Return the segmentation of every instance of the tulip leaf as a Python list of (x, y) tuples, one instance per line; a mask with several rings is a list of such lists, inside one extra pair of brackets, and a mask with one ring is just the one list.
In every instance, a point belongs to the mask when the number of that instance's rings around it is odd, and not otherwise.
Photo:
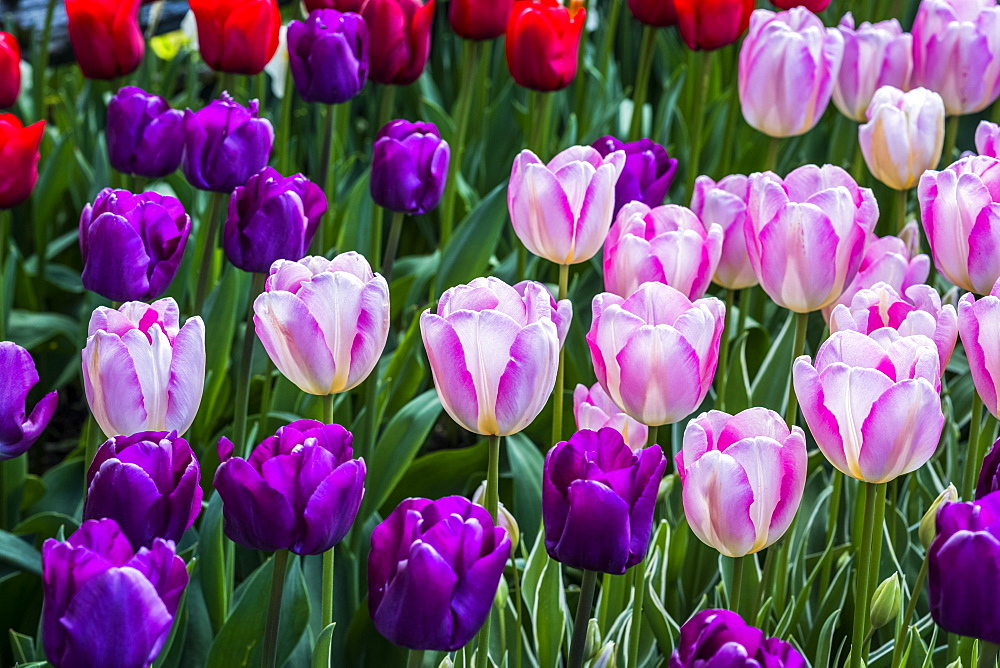
[(5, 531), (0, 531), (0, 562), (10, 565), (20, 570), (26, 571), (41, 576), (41, 557), (39, 552), (28, 542), (19, 537)]
[(724, 406), (726, 411), (733, 415), (751, 406), (751, 389), (746, 357), (746, 349), (750, 334), (744, 332), (737, 341), (733, 342), (732, 353), (729, 364)]
[(433, 294), (440, 295), (448, 288), (467, 282), (484, 273), (499, 241), (501, 232), (505, 228), (508, 217), (506, 198), (506, 183), (502, 183), (497, 186), (480, 201), (448, 242), (443, 251), (439, 270), (435, 280)]
[(527, 541), (525, 548), (531, 548), (531, 541), (539, 530), (541, 523), (541, 487), (543, 458), (534, 443), (522, 433), (506, 437), (506, 450), (513, 480), (513, 503), (511, 511), (517, 519), (522, 539)]
[(778, 335), (774, 340), (751, 386), (751, 405), (765, 407), (782, 413), (786, 405), (789, 375), (791, 371), (795, 329), (794, 324), (798, 314), (789, 311), (789, 316)]
[(15, 660), (20, 665), (25, 664), (36, 660), (36, 653), (34, 639), (29, 636), (19, 633), (12, 629), (9, 630), (11, 645)]
[(325, 627), (321, 632), (316, 642), (312, 657), (311, 664), (312, 668), (330, 668), (331, 664), (331, 647), (336, 624), (332, 623)]
[(200, 535), (198, 546), (200, 570), (199, 574), (202, 592), (213, 630), (217, 632), (221, 629), (226, 619), (228, 593), (225, 584), (230, 579), (225, 565), (223, 527), (222, 500), (218, 492), (214, 492), (201, 518)]
[(563, 620), (572, 618), (568, 613), (562, 581), (561, 564), (549, 557), (545, 549), (543, 531), (539, 530), (534, 546), (528, 558), (522, 580), (522, 593), (532, 617), (532, 625), (539, 668), (556, 668), (559, 664), (559, 658), (566, 626)]
[[(488, 463), (488, 440), (480, 440), (472, 447), (438, 450), (421, 456), (415, 459), (380, 508), (386, 516), (403, 499), (410, 497), (438, 498), (452, 494), (469, 494), (483, 479)], [(522, 518), (518, 515), (519, 523)]]

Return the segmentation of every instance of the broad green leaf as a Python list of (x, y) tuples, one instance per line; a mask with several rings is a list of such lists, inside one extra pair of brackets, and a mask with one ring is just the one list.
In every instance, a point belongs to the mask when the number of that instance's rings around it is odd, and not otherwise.
[(41, 555), (32, 545), (19, 537), (4, 531), (0, 531), (0, 562), (37, 575), (41, 575)]
[(225, 561), (223, 527), (222, 500), (218, 492), (214, 492), (210, 498), (208, 505), (201, 518), (198, 552), (200, 568), (199, 572), (202, 592), (212, 626), (215, 631), (221, 629), (226, 621), (229, 604), (226, 583), (230, 577)]
[(751, 405), (769, 408), (780, 413), (784, 410), (787, 398), (788, 380), (790, 376), (794, 343), (796, 313), (789, 311), (789, 316), (772, 345), (751, 386)]
[(15, 660), (19, 665), (35, 661), (36, 659), (36, 653), (34, 639), (29, 636), (19, 633), (10, 628), (9, 633), (11, 643), (11, 647)]
[(434, 295), (438, 296), (451, 287), (465, 283), (483, 274), (494, 251), (507, 221), (506, 183), (501, 183), (482, 199), (476, 207), (459, 227), (444, 249), (434, 286)]
[(331, 649), (336, 623), (332, 623), (322, 630), (316, 642), (312, 657), (312, 668), (331, 668)]
[(527, 541), (525, 548), (530, 549), (532, 545), (531, 541), (539, 530), (541, 525), (541, 487), (543, 458), (535, 444), (521, 432), (504, 438), (513, 481), (513, 502), (511, 511), (517, 519), (522, 539)]

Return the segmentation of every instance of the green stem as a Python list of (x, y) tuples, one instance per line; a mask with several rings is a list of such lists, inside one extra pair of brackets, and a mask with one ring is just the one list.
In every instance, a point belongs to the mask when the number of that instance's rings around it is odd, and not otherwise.
[(738, 308), (739, 313), (739, 317), (734, 338), (737, 339), (745, 332), (747, 319), (751, 308), (751, 302), (753, 298), (754, 285), (740, 290), (740, 296)]
[[(485, 495), (485, 507), (496, 524), (498, 520), (499, 492), (499, 458), (501, 435), (488, 435), (489, 453), (487, 480)], [(477, 656), (477, 665), (481, 668), (488, 666), (489, 643), (491, 617), (487, 617), (486, 621), (479, 633)]]
[(649, 79), (651, 75), (652, 64), (655, 53), (656, 28), (649, 25), (644, 25), (640, 47), (640, 52), (633, 98), (632, 116), (629, 134), (630, 141), (637, 141), (641, 138), (642, 130), (643, 109), (647, 98)]
[(278, 151), (278, 171), (283, 175), (289, 173), (290, 163), (289, 156), (290, 150), (291, 114), (294, 78), (290, 70), (286, 76), (282, 97), (279, 110), (277, 140), (275, 144)]
[(420, 668), (423, 664), (424, 654), (424, 650), (418, 650), (412, 649), (408, 651), (407, 668)]
[(645, 588), (646, 564), (644, 559), (634, 567), (634, 598), (631, 619), (631, 627), (628, 642), (628, 660), (626, 664), (627, 668), (639, 668), (639, 649), (642, 621), (642, 615)]
[[(10, 234), (11, 220), (11, 214), (9, 209), (0, 209), (0, 279), (5, 278), (5, 271)], [(0, 291), (0, 341), (6, 340), (6, 330), (8, 314), (5, 302), (5, 294)]]
[(24, 483), (27, 476), (27, 454), (0, 463), (0, 529), (11, 530), (20, 520), (20, 510), (23, 493)]
[[(869, 599), (879, 584), (879, 574), (883, 540), (886, 499), (888, 484), (877, 484), (875, 504), (875, 516), (873, 522), (871, 552), (869, 571), (869, 581), (868, 585)], [(870, 599), (865, 612), (865, 622), (866, 634), (873, 633), (874, 629), (869, 632), (871, 614)], [(868, 644), (870, 640), (870, 635), (866, 635), (866, 639), (864, 652), (867, 664)]]
[[(333, 622), (333, 600), (334, 578), (335, 547), (332, 547), (323, 554), (322, 566), (321, 627), (325, 628)], [(333, 394), (322, 396), (323, 412), (323, 424), (333, 424)]]
[(246, 433), (249, 398), (249, 393), (252, 371), (252, 360), (256, 335), (253, 322), (253, 300), (263, 291), (265, 278), (264, 274), (254, 273), (251, 287), (247, 322), (244, 332), (241, 351), (240, 365), (237, 372), (234, 414), (234, 442), (237, 452), (244, 457), (248, 454), (250, 449), (246, 442)]
[(696, 178), (700, 172), (700, 157), (703, 144), (702, 139), (705, 117), (707, 113), (705, 106), (707, 94), (711, 78), (713, 51), (698, 52), (692, 50), (691, 57), (697, 59), (697, 85), (692, 127), (690, 153), (687, 168), (687, 198), (691, 198)]
[(956, 148), (960, 117), (957, 115), (949, 116), (946, 122), (945, 135), (939, 168), (943, 168), (952, 163), (952, 156)]
[[(551, 441), (553, 445), (559, 441), (561, 437), (563, 422), (564, 392), (565, 378), (565, 348), (560, 346), (557, 377), (553, 395), (553, 412), (552, 435)], [(568, 290), (568, 283), (569, 265), (561, 264), (559, 270), (558, 299), (563, 300), (567, 298)]]
[(891, 668), (899, 668), (903, 652), (903, 643), (909, 628), (910, 622), (915, 612), (916, 607), (919, 600), (923, 585), (928, 573), (928, 560), (926, 554), (914, 585), (911, 591), (909, 600), (902, 619), (899, 625), (894, 644), (892, 657)]
[(960, 498), (971, 502), (975, 488), (980, 463), (978, 455), (982, 421), (983, 403), (979, 396), (978, 392), (974, 392), (972, 399), (972, 408), (965, 466)]
[(764, 166), (765, 171), (777, 172), (779, 156), (781, 145), (781, 138), (777, 137), (770, 137), (769, 139), (768, 150), (765, 161)]
[[(834, 471), (827, 523), (827, 539), (825, 551), (831, 550), (836, 539), (837, 529), (845, 476), (838, 471)], [(827, 591), (833, 563), (833, 558), (826, 558), (822, 566), (820, 574), (820, 591)]]
[(465, 149), (465, 142), (468, 131), (470, 113), (476, 86), (485, 84), (483, 80), (477, 81), (476, 74), (482, 53), (482, 46), (479, 41), (463, 40), (462, 84), (453, 114), (456, 128), (451, 144), (452, 152), (445, 192), (442, 202), (440, 220), (441, 248), (450, 240), (454, 224), (454, 215), (456, 203), (457, 182), (461, 172)]
[(277, 643), (283, 590), (289, 553), (287, 550), (277, 550), (272, 557), (273, 565), (271, 588), (266, 620), (265, 634), (263, 642), (262, 659), (262, 668), (275, 668), (277, 656)]
[(577, 608), (574, 624), (568, 664), (568, 668), (581, 668), (583, 664), (587, 630), (595, 593), (597, 578), (597, 572), (589, 570), (584, 570), (580, 591), (580, 596)]
[(205, 220), (201, 222), (200, 228), (205, 230), (200, 240), (201, 254), (197, 284), (193, 304), (193, 312), (200, 314), (202, 310), (208, 291), (209, 284), (212, 280), (214, 257), (217, 245), (220, 224), (222, 219), (226, 216), (226, 195), (222, 193), (212, 192)]
[(551, 122), (553, 99), (553, 95), (547, 92), (531, 91), (529, 99), (529, 120), (532, 124), (534, 132), (530, 142), (530, 147), (543, 162), (548, 160), (548, 150), (549, 126)]
[[(322, 146), (319, 183), (323, 183), (323, 190), (328, 203), (336, 201), (335, 170), (332, 165), (335, 128), (337, 124), (340, 105), (325, 105), (325, 123)], [(325, 255), (329, 244), (326, 231), (334, 217), (333, 207), (329, 205), (318, 229), (316, 248), (320, 255)]]
[(739, 614), (742, 591), (744, 567), (744, 556), (733, 558), (733, 572), (731, 586), (729, 594), (730, 596), (730, 610)]
[(397, 252), (405, 214), (401, 212), (393, 212), (393, 214), (387, 246), (381, 272), (387, 283), (391, 283), (392, 271)]
[(518, 571), (515, 557), (513, 553), (511, 555), (511, 561), (513, 576), (513, 592), (515, 599), (516, 626), (515, 653), (514, 664), (515, 668), (521, 668), (522, 662), (522, 630), (523, 626), (522, 611), (522, 600), (520, 586), (520, 582), (521, 576)]
[(257, 433), (263, 435), (268, 435), (269, 414), (272, 406), (273, 380), (273, 376), (274, 366), (269, 357), (265, 355), (265, 369), (259, 413), (257, 424)]
[(863, 650), (864, 641), (867, 628), (867, 612), (869, 608), (870, 591), (869, 586), (869, 575), (871, 559), (871, 548), (873, 540), (873, 529), (876, 512), (876, 498), (878, 494), (877, 485), (873, 483), (862, 483), (864, 490), (864, 515), (861, 544), (858, 551), (858, 567), (856, 575), (855, 605), (850, 658), (850, 668), (859, 668), (867, 663)]
[(600, 67), (599, 72), (604, 73), (610, 72), (608, 68), (611, 54), (614, 44), (622, 8), (625, 3), (621, 2), (612, 2), (607, 20), (603, 22), (606, 31), (603, 38), (601, 50)]
[(897, 234), (902, 232), (906, 224), (907, 190), (900, 190), (895, 192), (897, 215)]
[(725, 397), (728, 378), (729, 366), (731, 323), (735, 291), (727, 288), (726, 294), (723, 330), (721, 336), (719, 359), (716, 375), (716, 409), (722, 411), (725, 406)]
[(1000, 645), (991, 642), (980, 640), (980, 653), (977, 665), (980, 668), (995, 668), (997, 665), (997, 658), (1000, 651)]
[[(793, 361), (803, 354), (805, 345), (808, 323), (809, 313), (796, 313), (796, 327), (792, 361)], [(790, 373), (788, 384), (788, 400), (786, 416), (786, 422), (790, 428), (796, 422), (798, 406), (797, 399), (794, 389), (793, 378)]]
[(378, 418), (378, 370), (377, 365), (372, 371), (367, 380), (365, 402), (366, 400), (366, 411), (368, 423), (366, 451), (361, 454), (369, 462), (377, 444), (379, 423)]
[(49, 61), (49, 49), (53, 24), (54, 10), (58, 0), (47, 0), (44, 25), (41, 37), (37, 44), (37, 59), (32, 61), (33, 69), (33, 84), (34, 112), (36, 120), (47, 119), (45, 100), (45, 94), (48, 89), (45, 82), (45, 78), (49, 71), (48, 65)]

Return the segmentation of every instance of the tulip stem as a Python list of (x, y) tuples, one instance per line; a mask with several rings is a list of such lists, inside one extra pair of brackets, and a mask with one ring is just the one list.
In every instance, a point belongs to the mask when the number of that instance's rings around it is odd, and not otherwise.
[(730, 592), (729, 591), (730, 601), (730, 610), (735, 613), (739, 614), (740, 603), (741, 599), (744, 564), (744, 556), (733, 558), (733, 571)]
[(265, 274), (254, 273), (250, 294), (248, 315), (242, 343), (240, 365), (237, 371), (234, 422), (234, 444), (241, 457), (246, 457), (249, 450), (246, 441), (247, 416), (249, 404), (249, 393), (252, 371), (252, 362), (255, 339), (253, 319), (253, 303), (257, 295), (264, 291)]
[[(809, 313), (796, 313), (796, 327), (792, 360), (792, 364), (804, 351), (808, 325)], [(795, 393), (792, 374), (790, 372), (788, 384), (788, 399), (786, 417), (786, 423), (790, 427), (796, 423), (798, 407), (797, 398)]]
[(278, 631), (284, 585), (289, 552), (283, 549), (275, 552), (272, 558), (273, 568), (270, 595), (267, 613), (261, 665), (265, 668), (276, 668)]
[(736, 291), (732, 289), (727, 289), (726, 294), (723, 330), (721, 337), (719, 359), (716, 376), (716, 400), (715, 404), (716, 410), (724, 410), (729, 368), (730, 342), (732, 310)]
[(290, 135), (291, 131), (291, 113), (294, 78), (289, 70), (285, 78), (282, 97), (279, 109), (278, 124), (278, 131), (276, 145), (278, 152), (278, 171), (283, 175), (287, 174), (289, 167)]
[(24, 454), (6, 461), (0, 462), (0, 529), (11, 530), (20, 520), (20, 510), (23, 493), (24, 483), (28, 473), (27, 464), (27, 455)]
[(770, 137), (767, 154), (764, 165), (764, 171), (768, 171), (777, 172), (780, 151), (781, 143), (781, 139), (778, 137)]
[[(487, 479), (485, 494), (485, 507), (496, 525), (498, 521), (499, 491), (498, 487), (499, 481), (499, 458), (501, 435), (488, 435), (489, 453)], [(489, 665), (488, 661), (491, 618), (489, 616), (479, 633), (476, 664), (480, 668), (485, 668)]]
[(980, 640), (979, 646), (980, 648), (980, 653), (977, 665), (980, 668), (996, 668), (998, 653), (1000, 653), (1000, 645), (991, 642)]
[(873, 518), (872, 539), (870, 550), (869, 581), (868, 585), (869, 599), (865, 612), (865, 623), (866, 633), (864, 655), (867, 664), (868, 648), (874, 629), (870, 629), (871, 612), (870, 607), (870, 598), (879, 584), (879, 574), (884, 531), (886, 499), (888, 483), (877, 484), (875, 504), (875, 517)]
[(387, 283), (391, 284), (392, 271), (397, 252), (404, 220), (405, 214), (397, 211), (393, 213), (388, 241), (385, 254), (382, 265), (382, 274)]
[(476, 85), (476, 75), (482, 53), (482, 46), (479, 41), (463, 40), (463, 68), (461, 86), (453, 114), (456, 129), (452, 139), (452, 153), (440, 217), (440, 240), (442, 249), (450, 238), (453, 230), (456, 199), (457, 182), (461, 172), (465, 149), (465, 142), (469, 124), (469, 118)]
[[(5, 279), (5, 269), (10, 235), (11, 217), (10, 209), (0, 209), (0, 278)], [(8, 315), (8, 310), (4, 301), (6, 295), (0, 294), (0, 327), (0, 341), (6, 340), (6, 327)]]
[(907, 190), (900, 190), (895, 192), (897, 223), (897, 234), (902, 233), (903, 230), (906, 224)]
[(638, 141), (641, 137), (643, 126), (643, 111), (646, 101), (653, 60), (655, 53), (656, 28), (649, 25), (644, 25), (642, 35), (635, 85), (633, 93), (633, 101), (631, 122), (629, 134), (629, 141)]
[(945, 135), (941, 157), (940, 169), (944, 168), (952, 162), (952, 154), (954, 153), (957, 143), (957, 138), (959, 127), (960, 116), (954, 115), (947, 118), (945, 130)]
[(966, 459), (961, 492), (961, 499), (971, 502), (974, 493), (979, 465), (979, 443), (981, 430), (983, 403), (979, 396), (978, 392), (973, 392), (972, 407), (969, 432), (969, 438), (966, 450)]
[(201, 239), (202, 253), (199, 265), (198, 279), (193, 304), (193, 312), (197, 314), (201, 313), (208, 290), (208, 286), (211, 279), (212, 269), (217, 242), (219, 225), (222, 219), (226, 214), (226, 207), (224, 206), (225, 194), (212, 191), (205, 219), (201, 221), (200, 229), (205, 230), (204, 235)]
[[(840, 516), (841, 501), (843, 496), (843, 486), (845, 476), (834, 470), (829, 506), (829, 512), (827, 520), (827, 540), (824, 552), (830, 552), (836, 539), (838, 520)], [(833, 560), (832, 558), (824, 558), (820, 574), (820, 591), (825, 591), (829, 584)]]
[(534, 130), (530, 141), (529, 148), (536, 153), (537, 157), (545, 163), (548, 158), (548, 137), (550, 129), (553, 102), (551, 93), (536, 91), (529, 91), (529, 123)]
[(322, 146), (319, 183), (323, 184), (323, 190), (328, 203), (328, 208), (322, 219), (318, 229), (316, 248), (320, 255), (326, 255), (328, 244), (326, 231), (335, 216), (331, 203), (337, 200), (336, 195), (335, 172), (332, 163), (334, 159), (333, 150), (334, 131), (337, 124), (340, 105), (334, 104), (325, 106), (325, 123)]
[(917, 579), (911, 591), (909, 600), (902, 619), (899, 625), (894, 644), (892, 657), (891, 668), (899, 668), (903, 652), (903, 643), (908, 632), (910, 621), (914, 614), (928, 571), (928, 560), (925, 554)]
[(697, 60), (697, 67), (696, 94), (690, 141), (690, 151), (687, 169), (687, 198), (691, 199), (696, 178), (700, 170), (700, 158), (703, 141), (704, 122), (707, 112), (705, 108), (707, 92), (711, 81), (712, 61), (713, 51), (700, 52), (691, 50), (691, 57)]
[(582, 582), (580, 588), (580, 595), (575, 618), (568, 664), (568, 668), (581, 668), (583, 664), (587, 630), (595, 593), (597, 578), (597, 572), (584, 569)]
[(861, 544), (857, 553), (858, 563), (856, 574), (854, 616), (850, 660), (850, 668), (859, 668), (868, 664), (863, 649), (867, 626), (870, 592), (870, 583), (871, 549), (873, 541), (873, 530), (876, 511), (876, 499), (879, 485), (874, 483), (862, 483), (864, 491), (864, 511)]
[[(553, 411), (552, 434), (551, 440), (553, 445), (561, 439), (563, 420), (565, 373), (565, 346), (560, 346), (556, 383), (553, 395)], [(567, 298), (568, 290), (568, 283), (569, 265), (559, 264), (558, 297), (560, 301)]]
[(408, 653), (407, 668), (420, 668), (423, 664), (424, 654), (424, 650), (420, 650), (410, 649)]
[(639, 650), (645, 587), (646, 565), (644, 559), (634, 566), (633, 606), (631, 616), (631, 625), (629, 639), (627, 668), (639, 668)]
[[(332, 547), (323, 554), (322, 569), (321, 625), (324, 629), (333, 622), (333, 603), (335, 547)], [(323, 415), (323, 423), (328, 425), (333, 423), (333, 405), (334, 395), (329, 394), (322, 397)]]

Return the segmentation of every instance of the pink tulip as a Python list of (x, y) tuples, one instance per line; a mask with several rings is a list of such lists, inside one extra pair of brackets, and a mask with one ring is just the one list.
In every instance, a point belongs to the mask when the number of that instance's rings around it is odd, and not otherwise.
[(568, 299), (557, 303), (542, 284), (528, 280), (512, 287), (497, 278), (475, 278), (471, 283), (450, 288), (440, 298), (436, 314), (428, 311), (421, 314), (420, 327), (438, 395), (446, 411), (459, 424), (470, 431), (485, 435), (509, 435), (520, 431), (533, 421), (545, 404), (555, 385), (559, 354), (571, 321), (572, 307)]
[(958, 324), (960, 336), (968, 359), (969, 368), (976, 390), (987, 409), (995, 417), (1000, 417), (1000, 334), (1000, 282), (998, 282), (989, 295), (976, 300), (972, 294), (965, 294), (958, 303)]
[(844, 38), (844, 55), (833, 92), (833, 103), (848, 118), (860, 122), (866, 121), (866, 111), (876, 91), (883, 86), (891, 86), (906, 91), (912, 68), (912, 35), (904, 33), (896, 18), (876, 23), (863, 22), (856, 30), (853, 16), (849, 11), (842, 19), (838, 27)]
[(921, 335), (903, 336), (891, 328), (881, 328), (869, 336), (853, 331), (837, 331), (819, 348), (814, 363), (806, 356), (799, 357), (793, 364), (794, 387), (803, 414), (817, 445), (833, 466), (845, 474), (865, 482), (887, 482), (921, 467), (935, 451), (942, 431), (944, 420), (939, 393), (940, 373), (937, 348), (932, 340)]
[(931, 248), (935, 266), (953, 285), (978, 294), (987, 294), (1000, 276), (1000, 264), (995, 257), (1000, 244), (1000, 160), (983, 156), (972, 156), (960, 160), (941, 171), (927, 171), (920, 180), (918, 192), (923, 227)]
[(993, 157), (995, 158), (1000, 157), (1000, 125), (983, 120), (978, 126), (975, 136), (975, 143), (978, 155)]
[(871, 288), (861, 290), (854, 295), (850, 307), (840, 304), (835, 307), (830, 318), (830, 333), (848, 329), (868, 335), (881, 328), (888, 327), (897, 331), (903, 336), (922, 335), (934, 341), (938, 351), (941, 373), (945, 370), (954, 350), (958, 334), (958, 320), (955, 307), (950, 304), (942, 305), (941, 297), (935, 289), (927, 285), (914, 285), (905, 290), (905, 299), (891, 286), (885, 283), (879, 283)]
[(330, 395), (350, 390), (364, 381), (375, 367), (387, 341), (389, 326), (389, 291), (385, 278), (372, 272), (369, 262), (357, 252), (346, 252), (330, 260), (320, 256), (308, 256), (296, 262), (281, 259), (272, 265), (263, 292), (254, 300), (254, 321), (256, 333), (272, 361), (282, 374), (304, 392), (316, 395)]
[(789, 430), (781, 416), (765, 408), (750, 408), (734, 416), (720, 411), (709, 411), (690, 421), (684, 432), (682, 450), (674, 457), (682, 484), (682, 499), (688, 523), (700, 540), (728, 557), (740, 557), (760, 551), (777, 541), (789, 528), (803, 495), (807, 470), (807, 455), (804, 431), (796, 425)]
[(878, 219), (878, 205), (870, 189), (858, 187), (849, 174), (839, 167), (807, 165), (792, 171), (784, 180), (769, 172), (751, 175), (748, 213), (744, 231), (751, 264), (763, 289), (779, 306), (802, 313), (818, 310), (834, 302), (855, 277), (863, 255), (866, 242)]
[(724, 235), (721, 226), (712, 225), (708, 231), (695, 214), (685, 207), (674, 205), (665, 205), (652, 209), (644, 203), (636, 201), (623, 206), (607, 237), (603, 258), (605, 290), (623, 297), (629, 297), (643, 282), (656, 281), (670, 285), (692, 299), (700, 298), (707, 289), (720, 259)]
[(648, 430), (646, 426), (630, 417), (619, 408), (601, 386), (599, 382), (589, 388), (579, 383), (574, 390), (574, 413), (577, 430), (585, 430), (597, 431), (605, 427), (613, 428), (621, 434), (626, 444), (634, 452), (640, 450), (646, 445)]
[(694, 412), (706, 396), (716, 371), (720, 342), (725, 316), (725, 307), (717, 298), (709, 297), (692, 302), (679, 291), (662, 283), (644, 282), (627, 300), (609, 293), (598, 294), (593, 301), (593, 320), (587, 339), (598, 381), (619, 408), (641, 423), (652, 426), (675, 423)]
[(796, 7), (788, 11), (776, 13), (761, 8), (753, 12), (748, 33), (740, 50), (738, 84), (739, 96), (744, 118), (754, 128), (773, 137), (787, 137), (801, 135), (814, 127), (828, 106), (844, 50), (844, 37), (837, 29), (825, 28), (819, 17), (802, 7)]
[(124, 303), (118, 310), (100, 306), (91, 315), (86, 345), (82, 352), (82, 370), (86, 396), (95, 419), (106, 436), (129, 435), (144, 431), (176, 431), (179, 436), (188, 430), (195, 418), (202, 397), (205, 373), (205, 327), (200, 317), (192, 317), (179, 327), (179, 307), (172, 298), (164, 298), (149, 304), (137, 301)]
[(921, 86), (936, 91), (942, 96), (948, 115), (961, 115), (979, 112), (1000, 96), (1000, 9), (995, 0), (922, 0), (913, 25), (913, 71), (910, 86)]
[(736, 174), (725, 177), (717, 183), (707, 176), (700, 176), (696, 179), (691, 206), (692, 211), (699, 217), (707, 231), (716, 225), (721, 226), (724, 234), (720, 260), (712, 280), (726, 289), (736, 290), (756, 285), (757, 279), (749, 259), (743, 227), (746, 219), (747, 202), (749, 195), (749, 178), (743, 175)]
[(604, 157), (591, 146), (573, 146), (561, 152), (546, 165), (531, 150), (524, 150), (515, 158), (508, 188), (508, 207), (515, 233), (529, 251), (554, 263), (568, 265), (587, 261), (599, 251), (611, 225), (615, 208), (615, 187), (625, 165), (625, 151), (614, 151)]
[(867, 112), (868, 122), (858, 129), (861, 150), (871, 173), (884, 184), (896, 190), (908, 190), (916, 185), (924, 171), (937, 166), (942, 153), (945, 125), (945, 109), (940, 95), (924, 88), (916, 88), (905, 93), (900, 90), (886, 86), (877, 91)]

